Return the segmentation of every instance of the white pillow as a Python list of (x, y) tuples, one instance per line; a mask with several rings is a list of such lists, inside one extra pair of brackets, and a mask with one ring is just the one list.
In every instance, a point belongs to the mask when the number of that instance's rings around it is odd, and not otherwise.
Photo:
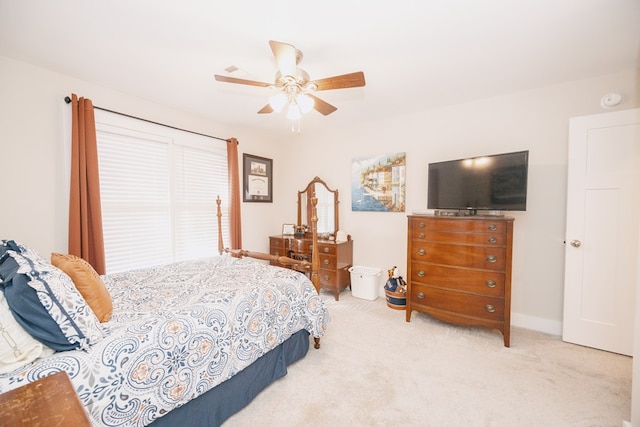
[(6, 373), (14, 370), (35, 360), (40, 357), (44, 357), (54, 353), (54, 350), (48, 347), (36, 340), (20, 326), (14, 318), (2, 291), (0, 291), (0, 374)]

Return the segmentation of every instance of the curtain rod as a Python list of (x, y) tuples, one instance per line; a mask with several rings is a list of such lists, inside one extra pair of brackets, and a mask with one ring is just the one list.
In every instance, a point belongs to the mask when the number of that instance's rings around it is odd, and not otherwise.
[[(161, 123), (138, 117), (123, 113), (100, 107), (94, 105), (93, 108), (131, 118), (162, 126), (202, 136), (219, 140), (229, 142), (231, 141), (231, 138), (222, 138), (201, 133), (189, 130), (184, 129), (169, 125)], [(72, 99), (68, 96), (63, 99), (67, 104), (71, 103)]]

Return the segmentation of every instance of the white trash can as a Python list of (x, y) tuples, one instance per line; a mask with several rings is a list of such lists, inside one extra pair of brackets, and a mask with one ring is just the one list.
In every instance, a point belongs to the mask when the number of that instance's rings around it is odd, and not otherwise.
[(372, 301), (378, 298), (379, 294), (379, 280), (382, 270), (378, 268), (359, 266), (351, 266), (349, 270), (351, 278), (351, 290), (354, 297)]

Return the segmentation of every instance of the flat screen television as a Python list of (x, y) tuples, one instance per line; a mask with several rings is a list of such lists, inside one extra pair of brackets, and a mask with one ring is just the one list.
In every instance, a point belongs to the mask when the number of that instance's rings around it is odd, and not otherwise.
[(467, 215), (474, 215), (479, 211), (525, 211), (527, 198), (528, 156), (528, 151), (514, 152), (432, 163), (428, 164), (428, 209), (441, 210), (458, 210)]

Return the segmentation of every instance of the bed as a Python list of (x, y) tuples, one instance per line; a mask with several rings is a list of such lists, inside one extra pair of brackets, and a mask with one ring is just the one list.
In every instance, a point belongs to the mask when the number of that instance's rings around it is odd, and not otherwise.
[[(0, 245), (0, 330), (8, 331), (8, 311), (32, 340), (31, 347), (23, 352), (27, 358), (2, 367), (0, 375), (0, 394), (59, 371), (66, 371), (93, 424), (103, 426), (162, 426), (166, 425), (207, 426), (219, 425), (247, 404), (270, 383), (285, 375), (287, 366), (307, 355), (311, 335), (317, 348), (328, 324), (329, 316), (313, 281), (313, 263), (304, 262), (298, 267), (308, 270), (308, 276), (294, 269), (271, 266), (260, 260), (271, 257), (263, 253), (220, 248), (221, 256), (177, 263), (99, 277), (113, 304), (108, 321), (100, 321), (100, 309), (88, 304), (92, 298), (81, 293), (77, 277), (62, 270), (27, 247), (13, 241), (2, 241)], [(29, 300), (26, 308), (21, 306), (20, 298)], [(283, 257), (284, 264), (300, 263)], [(28, 311), (34, 306), (38, 306), (38, 314)]]

